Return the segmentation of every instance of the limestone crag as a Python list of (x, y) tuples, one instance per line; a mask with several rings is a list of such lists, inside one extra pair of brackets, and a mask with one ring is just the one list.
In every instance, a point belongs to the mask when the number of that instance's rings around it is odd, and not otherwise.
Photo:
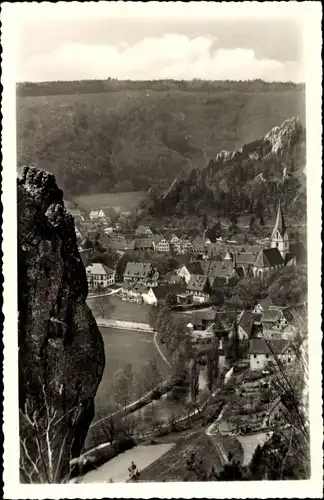
[(88, 291), (85, 271), (77, 247), (73, 218), (65, 209), (62, 199), (62, 191), (58, 189), (53, 175), (35, 168), (24, 167), (18, 172), (17, 181), (18, 225), (18, 311), (19, 361), (19, 401), (21, 417), (20, 435), (37, 467), (31, 467), (23, 447), (21, 451), (21, 464), (22, 480), (35, 482), (42, 481), (58, 482), (69, 473), (69, 459), (80, 454), (89, 426), (94, 414), (94, 398), (103, 373), (105, 362), (103, 340), (90, 310), (85, 302)]

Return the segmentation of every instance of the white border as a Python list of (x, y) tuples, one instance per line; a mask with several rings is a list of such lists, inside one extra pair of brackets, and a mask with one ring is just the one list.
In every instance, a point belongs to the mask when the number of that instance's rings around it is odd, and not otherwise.
[[(204, 497), (209, 498), (246, 498), (251, 497), (268, 498), (281, 497), (312, 498), (321, 497), (323, 484), (322, 473), (323, 456), (322, 451), (323, 429), (321, 391), (321, 238), (321, 67), (321, 22), (322, 12), (320, 2), (244, 2), (240, 3), (224, 2), (219, 4), (203, 2), (133, 3), (88, 2), (84, 3), (71, 2), (2, 4), (1, 12), (3, 57), (2, 68), (3, 100), (2, 105), (3, 123), (2, 136), (3, 170), (2, 174), (3, 232), (3, 270), (5, 278), (4, 289), (4, 427), (4, 498), (101, 498), (105, 497), (128, 498), (178, 498)], [(63, 17), (77, 18), (120, 17), (134, 19), (147, 17), (193, 19), (220, 17), (297, 17), (304, 27), (306, 80), (308, 224), (308, 236), (309, 328), (311, 451), (312, 475), (310, 481), (268, 481), (263, 484), (253, 482), (195, 483), (88, 484), (76, 485), (23, 485), (18, 482), (18, 389), (17, 306), (16, 191), (15, 106), (15, 44), (17, 40), (17, 31), (23, 19)]]

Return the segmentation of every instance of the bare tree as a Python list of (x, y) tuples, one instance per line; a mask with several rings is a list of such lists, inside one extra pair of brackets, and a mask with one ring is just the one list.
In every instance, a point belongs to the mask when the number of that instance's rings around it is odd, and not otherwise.
[(42, 394), (44, 403), (38, 411), (31, 412), (26, 402), (24, 410), (20, 409), (20, 470), (21, 476), (25, 482), (32, 483), (56, 483), (66, 481), (69, 477), (71, 470), (66, 465), (72, 458), (72, 451), (73, 441), (68, 440), (69, 433), (68, 424), (63, 439), (61, 438), (62, 428), (62, 423), (69, 420), (67, 413), (76, 412), (79, 406), (78, 404), (66, 413), (60, 416), (55, 408), (48, 400), (44, 385), (42, 385)]

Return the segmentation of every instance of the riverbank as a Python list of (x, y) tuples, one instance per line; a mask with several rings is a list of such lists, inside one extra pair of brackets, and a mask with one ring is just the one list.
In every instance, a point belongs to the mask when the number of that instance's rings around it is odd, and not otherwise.
[(133, 322), (121, 320), (112, 319), (98, 318), (97, 316), (96, 320), (99, 327), (113, 328), (126, 330), (131, 331), (139, 331), (153, 333), (153, 328), (147, 323)]

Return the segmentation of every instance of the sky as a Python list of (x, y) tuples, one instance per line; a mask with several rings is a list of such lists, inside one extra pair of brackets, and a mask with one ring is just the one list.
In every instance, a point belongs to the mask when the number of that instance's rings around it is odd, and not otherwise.
[(160, 4), (158, 10), (151, 10), (144, 3), (145, 10), (131, 8), (128, 12), (119, 10), (96, 11), (96, 3), (90, 12), (83, 9), (82, 4), (72, 4), (76, 10), (66, 7), (54, 10), (57, 4), (49, 4), (48, 10), (40, 8), (43, 4), (36, 4), (38, 11), (30, 12), (18, 24), (17, 81), (38, 81), (118, 78), (136, 80), (157, 79), (208, 79), (219, 80), (226, 79), (241, 80), (259, 78), (269, 81), (304, 81), (302, 28), (298, 19), (279, 10), (276, 15), (268, 16), (265, 10), (253, 10), (253, 15), (247, 15), (246, 4), (243, 12), (232, 8), (232, 15), (221, 15), (220, 11), (207, 10), (204, 2), (194, 10), (180, 2), (173, 4)]

